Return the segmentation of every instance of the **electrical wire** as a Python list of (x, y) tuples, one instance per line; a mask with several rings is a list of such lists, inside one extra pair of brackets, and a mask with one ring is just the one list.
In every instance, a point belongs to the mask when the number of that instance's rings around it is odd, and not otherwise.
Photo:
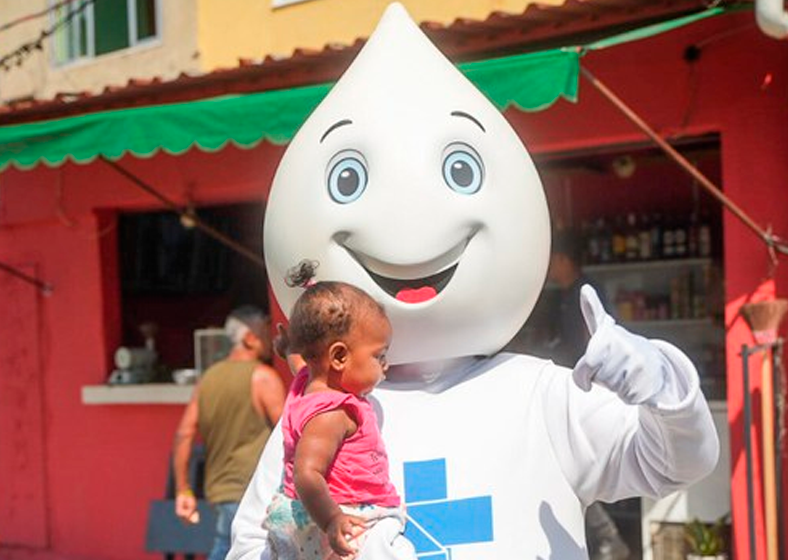
[(74, 0), (61, 0), (61, 1), (44, 10), (30, 14), (4, 24), (0, 25), (0, 32), (2, 32), (12, 28), (19, 24), (39, 18), (48, 14), (58, 9), (64, 5), (72, 2)]
[(0, 57), (0, 68), (7, 72), (13, 68), (21, 66), (25, 59), (34, 52), (43, 50), (43, 42), (61, 28), (66, 25), (75, 17), (83, 12), (89, 6), (96, 0), (84, 0), (76, 9), (72, 10), (63, 18), (50, 27), (41, 31), (38, 38), (27, 42), (21, 45), (13, 51)]

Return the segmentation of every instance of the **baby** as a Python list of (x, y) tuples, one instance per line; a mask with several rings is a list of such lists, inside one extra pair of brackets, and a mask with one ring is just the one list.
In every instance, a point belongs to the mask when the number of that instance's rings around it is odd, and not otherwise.
[(282, 489), (273, 497), (263, 525), (267, 531), (272, 559), (306, 560), (356, 556), (360, 559), (390, 557), (393, 549), (398, 559), (415, 559), (415, 549), (403, 535), (405, 516), (401, 501), (388, 476), (388, 460), (374, 411), (366, 397), (385, 376), (387, 370), (386, 355), (393, 332), (384, 309), (367, 294), (354, 286), (338, 282), (318, 282), (309, 286), (294, 304), (287, 332), (280, 328), (279, 352), (286, 353), (290, 367), (297, 373), (286, 402), (282, 423), (284, 442), (284, 476)]

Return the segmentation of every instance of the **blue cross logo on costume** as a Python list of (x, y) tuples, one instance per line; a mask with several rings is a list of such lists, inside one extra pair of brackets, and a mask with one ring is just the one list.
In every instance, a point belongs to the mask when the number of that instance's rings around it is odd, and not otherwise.
[(438, 459), (429, 461), (409, 462), (404, 463), (404, 483), (408, 522), (406, 526), (405, 536), (411, 541), (416, 549), (418, 558), (426, 560), (451, 560), (451, 546), (493, 541), (492, 496), (486, 496), (449, 500), (447, 494), (446, 459)]

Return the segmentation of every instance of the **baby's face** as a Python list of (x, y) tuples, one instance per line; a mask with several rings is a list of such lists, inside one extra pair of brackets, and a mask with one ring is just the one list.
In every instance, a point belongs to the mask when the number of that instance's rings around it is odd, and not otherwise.
[(357, 321), (346, 340), (348, 348), (348, 361), (341, 378), (342, 389), (347, 392), (363, 397), (370, 393), (380, 382), (384, 380), (388, 365), (386, 361), (386, 354), (391, 343), (392, 329), (389, 321), (384, 315), (369, 311), (366, 318)]

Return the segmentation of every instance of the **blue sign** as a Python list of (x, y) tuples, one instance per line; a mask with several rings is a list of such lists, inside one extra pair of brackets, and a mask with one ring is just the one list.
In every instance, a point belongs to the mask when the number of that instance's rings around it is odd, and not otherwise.
[(408, 519), (405, 535), (413, 544), (420, 559), (429, 560), (451, 560), (451, 546), (493, 541), (492, 496), (484, 496), (449, 500), (447, 489), (446, 465), (445, 458), (427, 461), (405, 462), (404, 470), (405, 499)]

